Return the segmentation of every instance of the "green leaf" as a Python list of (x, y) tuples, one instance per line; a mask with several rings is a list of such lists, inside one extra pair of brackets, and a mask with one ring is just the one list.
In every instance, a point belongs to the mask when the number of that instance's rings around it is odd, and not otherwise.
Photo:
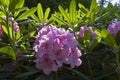
[(77, 19), (76, 14), (76, 4), (75, 0), (72, 0), (70, 4), (69, 11), (70, 11), (69, 15), (70, 17), (70, 21), (71, 23), (75, 23), (76, 19)]
[(113, 48), (117, 47), (116, 46), (116, 42), (114, 38), (112, 36), (107, 30), (103, 29), (101, 32), (101, 34), (103, 38), (103, 39), (107, 44), (108, 45)]
[(18, 17), (17, 20), (21, 20), (27, 18), (27, 17), (33, 15), (31, 14), (35, 14), (33, 13), (37, 10), (35, 6), (34, 8), (32, 8), (25, 12), (21, 14), (22, 15)]
[(90, 8), (90, 12), (91, 11), (95, 10), (98, 5), (96, 0), (92, 0)]
[(18, 3), (22, 0), (11, 0), (9, 6), (9, 11), (13, 11), (15, 8), (17, 4), (20, 4)]
[(102, 37), (100, 31), (96, 30), (94, 30), (94, 32), (97, 36)]
[(16, 78), (21, 78), (30, 76), (35, 74), (39, 72), (39, 70), (37, 70), (33, 71), (27, 72), (17, 75)]
[(8, 35), (8, 31), (6, 27), (7, 26), (2, 25), (2, 28), (4, 32)]
[(24, 41), (34, 36), (34, 35), (36, 31), (34, 31), (30, 32), (29, 34), (27, 34), (21, 38), (20, 39), (19, 41)]
[(21, 7), (23, 8), (18, 8), (14, 10), (14, 15), (15, 17), (18, 16), (18, 15), (20, 12), (28, 10), (28, 8), (26, 7)]
[(69, 17), (63, 8), (59, 5), (58, 8), (61, 13), (65, 19), (65, 21), (66, 19), (69, 24), (70, 22), (70, 18)]
[(120, 47), (120, 31), (118, 31), (115, 38), (117, 45), (119, 45)]
[(81, 11), (86, 14), (88, 11), (84, 6), (84, 4), (83, 6), (80, 2), (78, 5), (80, 9), (80, 11)]
[(53, 15), (53, 19), (59, 23), (60, 24), (70, 25), (68, 23), (58, 17), (59, 16)]
[(11, 25), (7, 28), (9, 29), (9, 33), (10, 39), (13, 39), (13, 35), (14, 37), (13, 32), (14, 34), (13, 26)]
[(42, 5), (39, 3), (38, 2), (37, 9), (37, 13), (39, 18), (42, 23), (43, 20), (43, 12)]
[(15, 37), (17, 41), (21, 36), (20, 30), (19, 28), (18, 32), (17, 32)]
[(90, 41), (90, 33), (87, 29), (84, 33), (84, 39), (83, 43), (84, 41), (84, 46), (87, 47), (89, 45)]
[(8, 46), (0, 48), (0, 54), (2, 54), (6, 55), (12, 59), (16, 61), (16, 55), (14, 51), (11, 47)]
[(89, 46), (89, 51), (91, 51), (101, 42), (102, 38), (100, 38), (100, 37), (96, 39), (91, 42)]
[(50, 12), (50, 8), (47, 8), (44, 15), (44, 22), (48, 17)]
[(0, 0), (0, 4), (4, 5), (5, 6), (9, 6), (10, 0)]
[(39, 20), (35, 14), (34, 14), (30, 16), (32, 17), (31, 18), (38, 22), (39, 22)]
[(24, 5), (25, 0), (19, 0), (19, 3), (15, 6), (15, 10), (17, 8), (22, 8)]

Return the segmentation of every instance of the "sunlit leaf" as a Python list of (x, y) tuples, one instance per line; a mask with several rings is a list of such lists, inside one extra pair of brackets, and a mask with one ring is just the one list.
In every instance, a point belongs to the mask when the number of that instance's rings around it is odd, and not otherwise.
[(20, 39), (19, 41), (24, 41), (34, 36), (35, 32), (36, 31), (33, 31), (27, 34), (21, 38)]
[(39, 18), (42, 23), (43, 20), (43, 15), (44, 17), (43, 12), (42, 5), (39, 3), (38, 2), (37, 9), (37, 13)]
[(13, 11), (14, 10), (16, 5), (20, 3), (19, 2), (22, 0), (11, 0), (9, 6), (9, 11)]
[(47, 8), (44, 15), (44, 19), (45, 21), (48, 17), (50, 12), (50, 8)]
[(84, 44), (86, 48), (87, 46), (88, 44), (89, 46), (90, 40), (90, 33), (87, 29), (84, 33)]
[(74, 23), (76, 20), (77, 19), (76, 14), (76, 4), (75, 0), (72, 0), (70, 4), (69, 11), (71, 12), (69, 14), (71, 23)]
[(64, 9), (59, 5), (58, 8), (61, 13), (67, 21), (69, 23), (70, 23), (70, 19)]
[(116, 42), (114, 38), (112, 36), (107, 30), (103, 29), (101, 32), (101, 34), (103, 38), (103, 39), (107, 44), (108, 45), (113, 48), (116, 47)]
[(92, 0), (90, 7), (90, 11), (91, 11), (95, 10), (98, 5), (96, 0)]
[(101, 42), (102, 38), (100, 38), (100, 37), (95, 39), (90, 43), (89, 47), (89, 51), (91, 51)]
[(34, 8), (32, 8), (25, 12), (20, 15), (17, 19), (17, 20), (21, 20), (26, 18), (32, 15), (32, 13), (33, 15), (36, 10), (37, 10), (35, 6)]

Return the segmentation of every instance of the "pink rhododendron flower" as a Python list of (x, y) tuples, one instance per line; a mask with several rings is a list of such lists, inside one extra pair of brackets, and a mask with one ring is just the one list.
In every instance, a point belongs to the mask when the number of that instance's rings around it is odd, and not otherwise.
[(79, 57), (81, 56), (81, 52), (77, 47), (78, 42), (77, 41), (74, 36), (70, 31), (66, 30), (63, 28), (56, 28), (55, 26), (51, 25), (50, 25), (43, 28), (39, 31), (34, 44), (34, 48), (33, 48), (36, 52), (36, 58), (35, 63), (36, 61), (36, 67), (41, 70), (46, 74), (50, 74), (52, 70), (53, 71), (57, 71), (58, 69), (59, 68), (63, 66), (63, 64), (67, 64), (71, 65), (71, 68), (74, 68), (76, 66), (80, 66), (82, 62)]
[(92, 28), (93, 27), (82, 26), (81, 28), (80, 26), (80, 30), (81, 31), (77, 32), (77, 35), (81, 37), (82, 38), (84, 38), (84, 34), (87, 29), (90, 33), (91, 37), (95, 37), (96, 36)]
[(113, 37), (115, 37), (117, 32), (120, 31), (120, 22), (117, 22), (110, 24), (107, 29)]
[(36, 67), (41, 70), (46, 74), (50, 74), (51, 71), (57, 71), (58, 67), (54, 60), (51, 58), (49, 58), (51, 57), (47, 54), (43, 55), (42, 57), (38, 57), (35, 61), (36, 63)]

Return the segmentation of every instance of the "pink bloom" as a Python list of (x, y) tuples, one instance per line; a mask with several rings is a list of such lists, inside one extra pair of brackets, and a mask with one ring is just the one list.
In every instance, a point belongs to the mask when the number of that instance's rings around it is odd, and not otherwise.
[(36, 67), (41, 70), (46, 74), (50, 74), (51, 71), (58, 71), (56, 70), (64, 65), (62, 64), (70, 64), (73, 69), (76, 66), (80, 66), (81, 62), (80, 58), (79, 58), (81, 54), (80, 50), (78, 50), (77, 45), (78, 43), (73, 34), (67, 30), (67, 31), (63, 28), (56, 28), (55, 26), (51, 25), (50, 25), (43, 28), (39, 31), (37, 36), (36, 37), (36, 38), (33, 49), (36, 51), (36, 58), (35, 63), (36, 61)]
[(115, 37), (117, 32), (120, 31), (120, 22), (117, 22), (110, 24), (107, 29), (113, 37)]
[(93, 27), (82, 26), (81, 28), (80, 26), (80, 30), (81, 31), (77, 32), (77, 35), (81, 37), (82, 38), (84, 38), (84, 34), (87, 29), (90, 33), (91, 37), (95, 37), (96, 36), (92, 28)]
[(46, 54), (46, 55), (41, 56), (43, 57), (38, 58), (35, 60), (36, 64), (36, 67), (41, 70), (46, 74), (48, 75), (52, 72), (50, 71), (57, 71), (58, 69), (58, 67), (54, 60), (53, 60), (49, 57), (50, 56)]
[(19, 29), (18, 23), (16, 22), (15, 21), (13, 25), (14, 27), (14, 32), (17, 33)]
[(82, 62), (80, 58), (78, 58), (82, 55), (80, 50), (77, 48), (73, 48), (75, 49), (72, 49), (71, 55), (69, 57), (69, 64), (71, 64), (71, 68), (74, 68), (76, 66), (80, 66)]

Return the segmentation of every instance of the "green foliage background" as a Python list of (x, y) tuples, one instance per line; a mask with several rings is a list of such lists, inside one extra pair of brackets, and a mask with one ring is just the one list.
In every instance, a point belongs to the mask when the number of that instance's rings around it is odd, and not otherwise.
[[(36, 3), (41, 3), (43, 7), (44, 11), (47, 7), (50, 7), (51, 8), (51, 12), (53, 12), (57, 10), (58, 10), (58, 5), (60, 5), (64, 7), (65, 8), (69, 7), (69, 4), (71, 0), (25, 0), (25, 6), (30, 7), (28, 8), (34, 7), (38, 4)], [(76, 0), (76, 3), (82, 3), (86, 8), (90, 8), (90, 5), (92, 0)]]

